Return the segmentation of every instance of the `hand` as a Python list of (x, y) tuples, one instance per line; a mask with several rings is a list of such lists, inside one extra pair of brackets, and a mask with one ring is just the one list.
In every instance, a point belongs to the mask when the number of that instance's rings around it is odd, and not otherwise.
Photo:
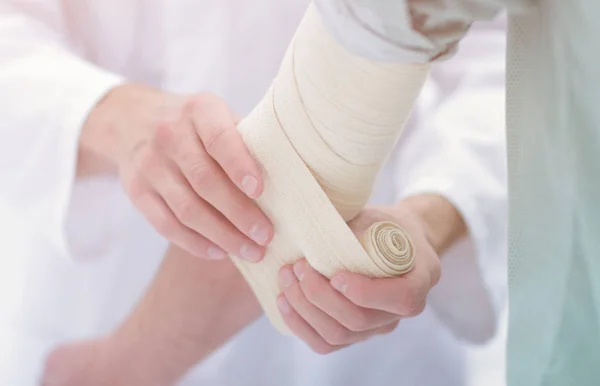
[[(151, 372), (145, 367), (140, 365), (140, 361), (134, 357), (125, 357), (124, 350), (119, 351), (119, 346), (110, 337), (102, 338), (65, 344), (58, 347), (51, 352), (46, 361), (41, 386), (128, 386), (133, 385), (156, 386), (167, 386), (169, 382), (158, 377), (148, 376)], [(169, 364), (160, 364), (165, 367)]]
[(260, 316), (261, 308), (251, 289), (231, 259), (218, 262), (189, 258), (189, 253), (173, 245), (168, 251), (154, 279), (128, 316), (112, 331), (104, 337), (86, 342), (74, 342), (61, 345), (49, 357), (46, 363), (45, 379), (57, 386), (163, 386), (179, 384), (179, 380), (194, 366), (208, 357), (227, 341)]
[(46, 361), (41, 386), (87, 386), (115, 384), (115, 379), (118, 378), (115, 371), (117, 369), (106, 365), (107, 358), (105, 347), (106, 341), (102, 339), (98, 340), (93, 340), (66, 345), (59, 347), (51, 352)]
[(373, 279), (347, 272), (338, 273), (329, 280), (315, 270), (303, 259), (292, 266), (285, 266), (280, 272), (280, 285), (283, 291), (277, 300), (280, 311), (288, 327), (317, 353), (325, 354), (364, 340), (374, 335), (389, 333), (395, 329), (400, 319), (415, 316), (421, 313), (425, 307), (427, 294), (440, 278), (440, 264), (438, 255), (430, 242), (426, 224), (416, 210), (411, 210), (409, 201), (396, 206), (367, 208), (348, 224), (355, 234), (360, 235), (373, 223), (381, 221), (393, 221), (408, 231), (415, 245), (417, 253), (414, 269), (403, 276), (395, 278)]
[(163, 93), (144, 86), (128, 84), (113, 89), (91, 112), (84, 126), (81, 138), (81, 148), (108, 160), (117, 166), (125, 189), (132, 202), (159, 232), (170, 241), (196, 256), (214, 259), (226, 258), (227, 253), (252, 261), (259, 261), (264, 255), (266, 246), (273, 236), (272, 224), (252, 200), (262, 193), (263, 186), (259, 167), (250, 154), (236, 128), (237, 120), (224, 101), (211, 94), (184, 96)]

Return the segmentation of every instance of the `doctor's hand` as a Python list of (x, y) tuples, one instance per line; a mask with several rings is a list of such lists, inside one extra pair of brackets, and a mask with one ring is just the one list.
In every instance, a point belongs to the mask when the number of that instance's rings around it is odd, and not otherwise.
[(107, 160), (117, 167), (124, 187), (131, 201), (160, 234), (176, 245), (197, 256), (210, 259), (224, 259), (228, 253), (254, 262), (263, 258), (266, 246), (274, 235), (270, 221), (252, 200), (262, 193), (263, 185), (259, 167), (250, 154), (236, 128), (238, 121), (225, 102), (212, 94), (184, 96), (165, 93), (142, 85), (126, 84), (111, 90), (91, 112), (81, 134), (81, 148)]
[(440, 280), (440, 263), (438, 255), (466, 232), (462, 218), (450, 203), (442, 197), (433, 195), (424, 195), (406, 199), (396, 206), (367, 208), (348, 224), (356, 235), (360, 235), (376, 221), (393, 221), (409, 232), (417, 253), (414, 268), (408, 273), (398, 278), (371, 279), (357, 274), (341, 272), (328, 279), (317, 272), (303, 259), (292, 266), (281, 268), (279, 279), (282, 292), (278, 299), (279, 309), (288, 327), (317, 353), (326, 354), (376, 335), (389, 333), (395, 329), (401, 319), (417, 316), (423, 311), (429, 291)]

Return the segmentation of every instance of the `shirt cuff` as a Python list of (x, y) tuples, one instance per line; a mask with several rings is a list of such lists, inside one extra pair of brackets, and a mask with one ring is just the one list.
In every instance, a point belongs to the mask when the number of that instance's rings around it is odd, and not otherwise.
[(101, 99), (113, 88), (123, 83), (123, 78), (94, 66), (76, 58), (72, 58), (62, 63), (65, 72), (72, 74), (73, 82), (64, 85), (64, 94), (67, 99), (65, 103), (64, 117), (58, 130), (55, 166), (56, 188), (55, 201), (50, 203), (52, 212), (51, 219), (57, 219), (48, 229), (48, 236), (50, 240), (58, 242), (57, 247), (62, 256), (71, 256), (71, 252), (66, 231), (66, 223), (73, 191), (75, 185), (79, 148), (79, 142), (81, 131), (90, 112)]
[(493, 338), (497, 330), (501, 311), (506, 298), (506, 233), (504, 217), (505, 209), (502, 197), (494, 197), (491, 193), (487, 196), (490, 202), (483, 203), (472, 191), (477, 189), (465, 189), (458, 180), (436, 176), (415, 181), (404, 193), (402, 198), (424, 194), (437, 194), (445, 198), (456, 208), (463, 218), (468, 228), (468, 237), (457, 242), (441, 256), (442, 274), (439, 284), (430, 292), (428, 302), (438, 316), (457, 337), (475, 343), (481, 343)]

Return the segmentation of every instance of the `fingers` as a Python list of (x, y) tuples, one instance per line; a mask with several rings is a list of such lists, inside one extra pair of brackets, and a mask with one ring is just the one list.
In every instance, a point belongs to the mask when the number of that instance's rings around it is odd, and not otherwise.
[(166, 238), (171, 240), (182, 248), (198, 257), (219, 260), (226, 258), (227, 256), (226, 252), (222, 249), (202, 236), (181, 224), (159, 195), (149, 193), (147, 197), (139, 201), (137, 206), (142, 212), (147, 214), (147, 218), (154, 227)]
[(394, 331), (398, 326), (400, 322), (399, 320), (396, 321), (391, 323), (385, 326), (383, 326), (375, 331), (375, 334), (380, 335), (386, 335)]
[(161, 143), (157, 143), (179, 168), (197, 195), (201, 197), (224, 216), (239, 230), (258, 244), (264, 246), (268, 244), (273, 236), (273, 229), (269, 220), (253, 201), (235, 186), (221, 168), (205, 151), (190, 122), (182, 120), (174, 128), (166, 127), (161, 130), (173, 130), (179, 134), (175, 136), (169, 134), (156, 136)]
[[(299, 338), (311, 348), (316, 353), (326, 355), (349, 346), (348, 344), (334, 345), (329, 343), (294, 309), (284, 294), (280, 294), (277, 300), (277, 305), (286, 324), (293, 334)], [(399, 322), (397, 321), (364, 334), (352, 340), (356, 342), (364, 341), (371, 336), (387, 334), (395, 330)]]
[[(123, 146), (126, 150), (119, 167), (121, 174), (131, 173), (128, 179), (123, 179), (124, 185), (129, 185), (128, 194), (134, 203), (161, 233), (172, 242), (196, 255), (204, 255), (203, 249), (207, 243), (228, 253), (249, 261), (259, 261), (264, 257), (265, 247), (272, 239), (274, 231), (270, 221), (252, 200), (262, 194), (263, 186), (259, 167), (250, 154), (237, 130), (234, 116), (225, 103), (215, 96), (203, 94), (187, 98), (178, 98), (161, 114), (168, 122), (151, 126), (151, 131), (145, 135), (135, 135)], [(129, 192), (144, 184), (151, 186), (148, 194), (138, 195)]]
[(334, 275), (331, 281), (331, 285), (335, 288), (354, 304), (363, 307), (384, 311), (406, 317), (416, 316), (422, 312), (425, 306), (426, 297), (430, 287), (430, 280), (425, 280), (422, 276), (418, 275), (409, 274), (403, 277), (394, 278), (372, 279), (356, 274), (345, 272)]
[(285, 298), (297, 314), (312, 327), (317, 334), (328, 344), (333, 346), (337, 346), (354, 343), (362, 338), (357, 338), (356, 335), (329, 316), (310, 303), (303, 294), (298, 282), (289, 268), (284, 268), (281, 274), (283, 276), (290, 276), (289, 279), (283, 277), (282, 281), (290, 280), (291, 284), (284, 289)]
[(346, 346), (337, 347), (326, 342), (292, 307), (283, 293), (277, 298), (277, 305), (286, 324), (294, 334), (307, 344), (315, 352), (321, 354), (329, 354)]
[[(338, 282), (330, 281), (311, 267), (306, 260), (302, 259), (292, 266), (285, 266), (280, 270), (279, 281), (282, 292), (277, 301), (282, 317), (291, 330), (317, 353), (326, 354), (351, 344), (363, 341), (374, 335), (388, 334), (396, 328), (402, 315), (412, 316), (421, 312), (425, 305), (425, 296), (416, 290), (405, 297), (394, 294), (410, 288), (415, 279), (393, 282), (381, 279), (374, 280), (358, 275), (344, 273), (334, 276)], [(421, 299), (418, 304), (412, 305), (413, 299)], [(343, 284), (339, 279), (344, 278)]]
[(355, 332), (350, 330), (341, 324), (329, 315), (318, 308), (308, 300), (300, 285), (300, 283), (290, 267), (284, 267), (280, 273), (280, 282), (283, 288), (283, 292), (285, 299), (299, 316), (329, 345), (336, 346), (340, 346), (359, 342), (372, 335), (373, 331), (361, 331)]
[(386, 325), (398, 319), (398, 316), (390, 313), (377, 310), (368, 309), (358, 306), (350, 301), (331, 286), (329, 280), (312, 268), (304, 258), (294, 265), (293, 270), (304, 295), (309, 302), (330, 316), (350, 331), (357, 332), (372, 330)]
[(234, 115), (223, 101), (213, 96), (205, 94), (190, 102), (193, 118), (194, 126), (208, 153), (222, 168), (229, 177), (238, 187), (251, 198), (258, 198), (263, 190), (260, 168), (251, 155), (237, 130)]
[[(259, 261), (264, 255), (264, 248), (257, 245), (240, 232), (224, 217), (214, 208), (201, 198), (197, 196), (176, 167), (167, 158), (163, 158), (145, 148), (139, 152), (137, 161), (140, 169), (146, 172), (145, 177), (154, 190), (162, 199), (175, 218), (175, 222), (163, 208), (158, 212), (148, 213), (149, 208), (141, 208), (142, 203), (136, 204), (149, 218), (153, 217), (153, 224), (161, 234), (178, 245), (184, 234), (189, 238), (189, 232), (195, 232), (198, 237), (204, 237), (231, 254), (250, 261)], [(157, 199), (152, 200), (156, 206)], [(186, 246), (180, 245), (186, 250)]]
[(147, 182), (138, 179), (135, 181), (131, 181), (130, 186), (126, 187), (130, 192), (130, 196), (134, 205), (146, 218), (159, 233), (190, 253), (198, 257), (219, 260), (226, 258), (227, 256), (226, 252), (210, 241), (180, 223), (171, 210), (164, 201), (153, 189)]

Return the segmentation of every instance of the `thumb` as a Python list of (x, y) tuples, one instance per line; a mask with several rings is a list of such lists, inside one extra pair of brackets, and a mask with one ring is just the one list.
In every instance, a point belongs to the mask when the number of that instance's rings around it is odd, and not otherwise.
[(356, 237), (360, 239), (364, 234), (365, 231), (372, 225), (380, 220), (377, 216), (373, 216), (368, 209), (367, 209), (360, 212), (356, 217), (351, 220), (347, 222), (347, 224)]

